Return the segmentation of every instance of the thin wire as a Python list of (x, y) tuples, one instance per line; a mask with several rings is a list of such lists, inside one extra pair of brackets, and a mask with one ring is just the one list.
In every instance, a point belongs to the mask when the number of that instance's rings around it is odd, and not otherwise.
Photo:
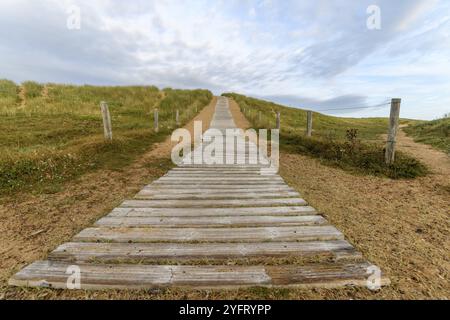
[(375, 105), (369, 106), (350, 107), (341, 108), (323, 109), (317, 109), (313, 111), (326, 111), (343, 110), (360, 109), (367, 109), (374, 108), (378, 108), (386, 106), (390, 104), (390, 102), (386, 103), (383, 103)]

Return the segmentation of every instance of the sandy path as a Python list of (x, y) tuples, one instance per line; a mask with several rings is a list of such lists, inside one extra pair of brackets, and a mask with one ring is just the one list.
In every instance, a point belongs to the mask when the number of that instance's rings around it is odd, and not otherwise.
[(22, 84), (19, 88), (19, 92), (18, 95), (20, 102), (20, 108), (24, 108), (26, 105), (26, 90), (24, 86)]
[[(431, 146), (424, 144), (415, 142), (411, 137), (407, 136), (403, 130), (399, 130), (397, 137), (397, 149), (409, 154), (418, 159), (424, 162), (435, 174), (441, 175), (450, 182), (450, 157), (443, 152), (436, 149)], [(402, 128), (407, 125), (403, 125), (399, 127)]]

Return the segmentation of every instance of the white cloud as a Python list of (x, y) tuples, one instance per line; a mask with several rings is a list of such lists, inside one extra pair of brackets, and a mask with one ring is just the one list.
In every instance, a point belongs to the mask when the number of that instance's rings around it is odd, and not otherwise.
[[(450, 49), (448, 21), (449, 2), (421, 0), (377, 1), (382, 11), (383, 22), (381, 31), (370, 31), (365, 28), (366, 8), (373, 0), (363, 0), (356, 3), (345, 0), (331, 1), (233, 1), (150, 1), (138, 0), (131, 2), (116, 0), (50, 0), (39, 2), (20, 0), (3, 0), (0, 4), (0, 76), (19, 81), (31, 79), (42, 81), (105, 84), (129, 84), (142, 83), (176, 87), (207, 87), (217, 92), (234, 91), (262, 96), (296, 97), (318, 104), (344, 102), (371, 103), (390, 95), (400, 95), (413, 106), (408, 114), (432, 119), (445, 108), (439, 101), (448, 101), (448, 93), (443, 88), (450, 83), (449, 63)], [(74, 4), (80, 6), (82, 14), (81, 30), (67, 30), (66, 25), (66, 8)], [(430, 107), (425, 110), (417, 106), (425, 100)], [(372, 111), (358, 113), (369, 116)]]

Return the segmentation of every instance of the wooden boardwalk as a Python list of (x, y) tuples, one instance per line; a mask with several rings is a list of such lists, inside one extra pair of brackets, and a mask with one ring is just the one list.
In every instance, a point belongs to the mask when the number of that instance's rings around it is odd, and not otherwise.
[[(317, 287), (366, 286), (372, 265), (344, 239), (344, 235), (329, 223), (278, 175), (268, 176), (260, 175), (260, 165), (194, 165), (185, 163), (175, 168), (159, 179), (141, 190), (134, 199), (125, 201), (109, 214), (75, 236), (71, 242), (63, 244), (50, 253), (48, 260), (35, 262), (14, 275), (9, 281), (10, 285), (62, 288), (66, 288), (68, 267), (75, 265), (81, 269), (81, 289), (134, 289), (164, 287), (229, 288), (256, 286), (295, 287)], [(219, 98), (211, 127), (221, 130), (235, 127), (226, 98)], [(246, 159), (249, 155), (238, 148), (237, 156)], [(389, 281), (382, 277), (382, 285)]]

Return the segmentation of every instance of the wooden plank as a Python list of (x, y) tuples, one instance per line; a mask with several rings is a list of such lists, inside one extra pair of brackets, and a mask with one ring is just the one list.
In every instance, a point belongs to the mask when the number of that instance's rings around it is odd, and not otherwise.
[(185, 260), (206, 259), (224, 259), (261, 257), (268, 258), (272, 257), (301, 256), (311, 256), (325, 254), (330, 254), (336, 257), (343, 257), (356, 259), (361, 258), (361, 254), (356, 251), (347, 241), (343, 240), (331, 241), (289, 242), (231, 243), (131, 243), (92, 243), (76, 242), (66, 243), (60, 246), (50, 254), (49, 259), (61, 261), (74, 261), (79, 262), (95, 260), (98, 263), (104, 261), (110, 261), (124, 259), (131, 261), (170, 260), (175, 259)]
[(264, 181), (268, 180), (285, 181), (279, 176), (274, 175), (272, 176), (265, 176), (258, 174), (253, 175), (245, 174), (246, 175), (238, 174), (204, 174), (200, 175), (196, 174), (190, 174), (185, 175), (165, 175), (158, 179), (159, 180), (194, 180), (201, 179), (206, 182), (211, 180), (215, 180), (218, 177), (226, 181), (230, 181), (241, 180), (243, 176), (250, 181)]
[(154, 184), (148, 185), (143, 189), (165, 190), (169, 189), (176, 190), (186, 190), (190, 191), (195, 190), (203, 190), (226, 191), (236, 189), (249, 189), (258, 191), (271, 190), (293, 190), (285, 184), (268, 185), (266, 184), (245, 184), (245, 182), (241, 184), (224, 184), (220, 185), (214, 184), (183, 184), (181, 187), (178, 183), (162, 184)]
[(236, 174), (240, 173), (245, 174), (259, 174), (262, 170), (259, 168), (248, 169), (242, 168), (243, 169), (223, 168), (189, 168), (185, 168), (175, 167), (168, 172), (173, 173), (181, 173), (188, 174), (193, 173), (191, 174), (200, 173), (198, 174), (206, 173), (217, 174), (222, 173), (227, 174), (225, 173)]
[(159, 195), (160, 194), (206, 194), (204, 195), (213, 194), (220, 195), (224, 194), (235, 193), (244, 194), (246, 193), (251, 194), (265, 192), (265, 193), (278, 192), (287, 192), (291, 193), (294, 192), (298, 194), (295, 190), (289, 187), (285, 187), (281, 186), (270, 187), (266, 189), (254, 188), (233, 188), (213, 189), (201, 188), (193, 189), (189, 189), (169, 187), (160, 186), (158, 187), (149, 186), (141, 189), (149, 194)]
[(228, 216), (251, 216), (274, 215), (290, 216), (293, 215), (308, 215), (317, 214), (317, 211), (313, 207), (307, 206), (294, 206), (290, 207), (284, 206), (278, 207), (240, 207), (232, 208), (234, 207), (226, 208), (152, 208), (148, 207), (134, 208), (116, 208), (107, 216), (118, 216), (141, 217), (180, 217), (207, 216), (211, 217)]
[(220, 178), (226, 178), (230, 180), (241, 179), (246, 178), (244, 179), (265, 180), (274, 178), (277, 180), (283, 180), (279, 177), (273, 176), (267, 177), (269, 176), (263, 176), (259, 173), (229, 173), (191, 173), (175, 174), (171, 173), (163, 176), (162, 178), (181, 179), (207, 179), (206, 182), (209, 179)]
[[(228, 182), (242, 183), (243, 177), (235, 176), (237, 177), (230, 177), (223, 175), (225, 176), (209, 177), (202, 177), (198, 176), (188, 177), (178, 177), (166, 176), (159, 178), (156, 182), (166, 182), (174, 181), (178, 183), (187, 181), (200, 182), (200, 183), (205, 182), (205, 183), (216, 182), (220, 177), (220, 182)], [(254, 182), (268, 182), (266, 183), (275, 182), (284, 182), (280, 177), (272, 176), (262, 176), (258, 177), (245, 177), (245, 183)]]
[(275, 206), (280, 205), (284, 206), (291, 205), (307, 205), (305, 200), (298, 198), (271, 198), (267, 199), (236, 199), (214, 200), (127, 200), (122, 203), (121, 207), (128, 207), (132, 208), (141, 207), (145, 207), (182, 208), (204, 208), (208, 207), (212, 208), (217, 207), (240, 207), (263, 206)]
[[(353, 286), (368, 287), (368, 278), (372, 273), (370, 270), (377, 267), (367, 262), (357, 262), (355, 263), (325, 263), (309, 264), (300, 266), (294, 265), (272, 266), (266, 266), (267, 275), (271, 278), (271, 282), (274, 286), (278, 286), (292, 288), (328, 288), (349, 287)], [(383, 274), (380, 280), (380, 285), (384, 286), (390, 283), (389, 279)]]
[(313, 115), (312, 111), (307, 111), (307, 122), (306, 135), (309, 137), (313, 136), (312, 135), (312, 127)]
[(153, 182), (153, 184), (158, 185), (167, 185), (180, 186), (180, 188), (186, 188), (186, 185), (195, 186), (204, 186), (205, 184), (210, 185), (224, 186), (227, 185), (241, 186), (246, 185), (258, 185), (262, 188), (263, 186), (278, 185), (286, 185), (282, 180), (250, 181), (246, 181), (243, 179), (231, 181), (231, 180), (226, 181), (222, 181), (221, 179), (212, 180), (208, 181), (203, 181), (200, 179), (197, 180), (193, 179), (187, 180), (172, 180), (168, 181), (160, 180)]
[(386, 164), (390, 165), (394, 162), (395, 158), (396, 137), (399, 127), (399, 121), (400, 109), (401, 99), (396, 98), (391, 100), (391, 106), (389, 124), (389, 128), (386, 146), (385, 157)]
[(223, 178), (219, 177), (209, 178), (193, 177), (191, 178), (182, 178), (178, 179), (168, 178), (162, 178), (155, 180), (152, 184), (157, 186), (162, 185), (175, 185), (180, 187), (178, 188), (184, 188), (184, 185), (194, 185), (198, 186), (207, 185), (216, 185), (225, 186), (230, 185), (235, 186), (244, 185), (248, 185), (252, 186), (259, 185), (268, 186), (266, 187), (275, 186), (286, 185), (283, 180), (279, 179), (267, 179), (269, 178), (259, 179), (253, 178), (245, 179), (245, 177), (237, 178)]
[(111, 118), (108, 105), (104, 100), (100, 104), (103, 122), (104, 130), (104, 137), (106, 141), (112, 141), (112, 131)]
[[(205, 289), (214, 289), (237, 288), (253, 286), (284, 287), (296, 287), (301, 288), (324, 287), (330, 288), (346, 286), (367, 286), (368, 269), (374, 265), (367, 263), (334, 264), (318, 264), (302, 266), (173, 266), (126, 264), (99, 265), (93, 264), (80, 264), (81, 276), (81, 289), (145, 289), (165, 287), (181, 287)], [(63, 289), (67, 288), (67, 280), (69, 276), (66, 271), (70, 264), (64, 262), (48, 261), (37, 261), (22, 270), (10, 279), (9, 284), (14, 286), (47, 287)], [(381, 284), (385, 285), (390, 282), (383, 276)]]
[(230, 170), (228, 169), (237, 170), (258, 170), (263, 167), (267, 167), (269, 166), (256, 165), (244, 164), (214, 165), (210, 165), (204, 164), (200, 165), (190, 164), (182, 164), (178, 166), (178, 168), (183, 169), (189, 169), (193, 170), (198, 169), (206, 170), (225, 169)]
[(209, 165), (184, 165), (182, 166), (178, 166), (171, 169), (171, 171), (188, 171), (192, 170), (193, 171), (197, 170), (206, 171), (224, 170), (241, 171), (259, 171), (261, 167), (266, 167), (262, 165), (239, 165), (241, 166), (233, 165), (220, 165), (222, 166), (215, 165), (217, 166)]
[(155, 132), (159, 132), (159, 116), (158, 109), (154, 109), (154, 130)]
[(260, 177), (260, 170), (206, 170), (182, 170), (184, 171), (178, 170), (170, 170), (166, 175), (174, 176), (183, 175), (246, 175), (244, 176), (251, 175), (259, 175)]
[(97, 221), (95, 225), (99, 226), (116, 227), (197, 227), (225, 227), (230, 226), (234, 227), (249, 226), (285, 226), (308, 225), (313, 225), (326, 224), (327, 222), (323, 217), (318, 215), (308, 216), (248, 216), (216, 217), (213, 219), (210, 217), (113, 217), (107, 216)]
[(190, 200), (213, 199), (219, 200), (232, 199), (247, 199), (270, 198), (286, 198), (299, 197), (300, 195), (296, 192), (269, 192), (251, 193), (247, 192), (239, 193), (234, 192), (224, 193), (226, 192), (218, 193), (201, 193), (178, 194), (180, 193), (173, 194), (161, 192), (156, 193), (152, 191), (146, 190), (142, 190), (134, 197), (137, 199), (160, 200)]
[(328, 240), (339, 240), (343, 239), (342, 233), (332, 226), (291, 226), (287, 227), (253, 227), (231, 228), (125, 228), (110, 228), (106, 227), (86, 228), (73, 238), (76, 241), (92, 242), (96, 241), (127, 242), (161, 242), (165, 241), (180, 242), (190, 242), (194, 241), (209, 242), (240, 242), (279, 241), (305, 241)]

